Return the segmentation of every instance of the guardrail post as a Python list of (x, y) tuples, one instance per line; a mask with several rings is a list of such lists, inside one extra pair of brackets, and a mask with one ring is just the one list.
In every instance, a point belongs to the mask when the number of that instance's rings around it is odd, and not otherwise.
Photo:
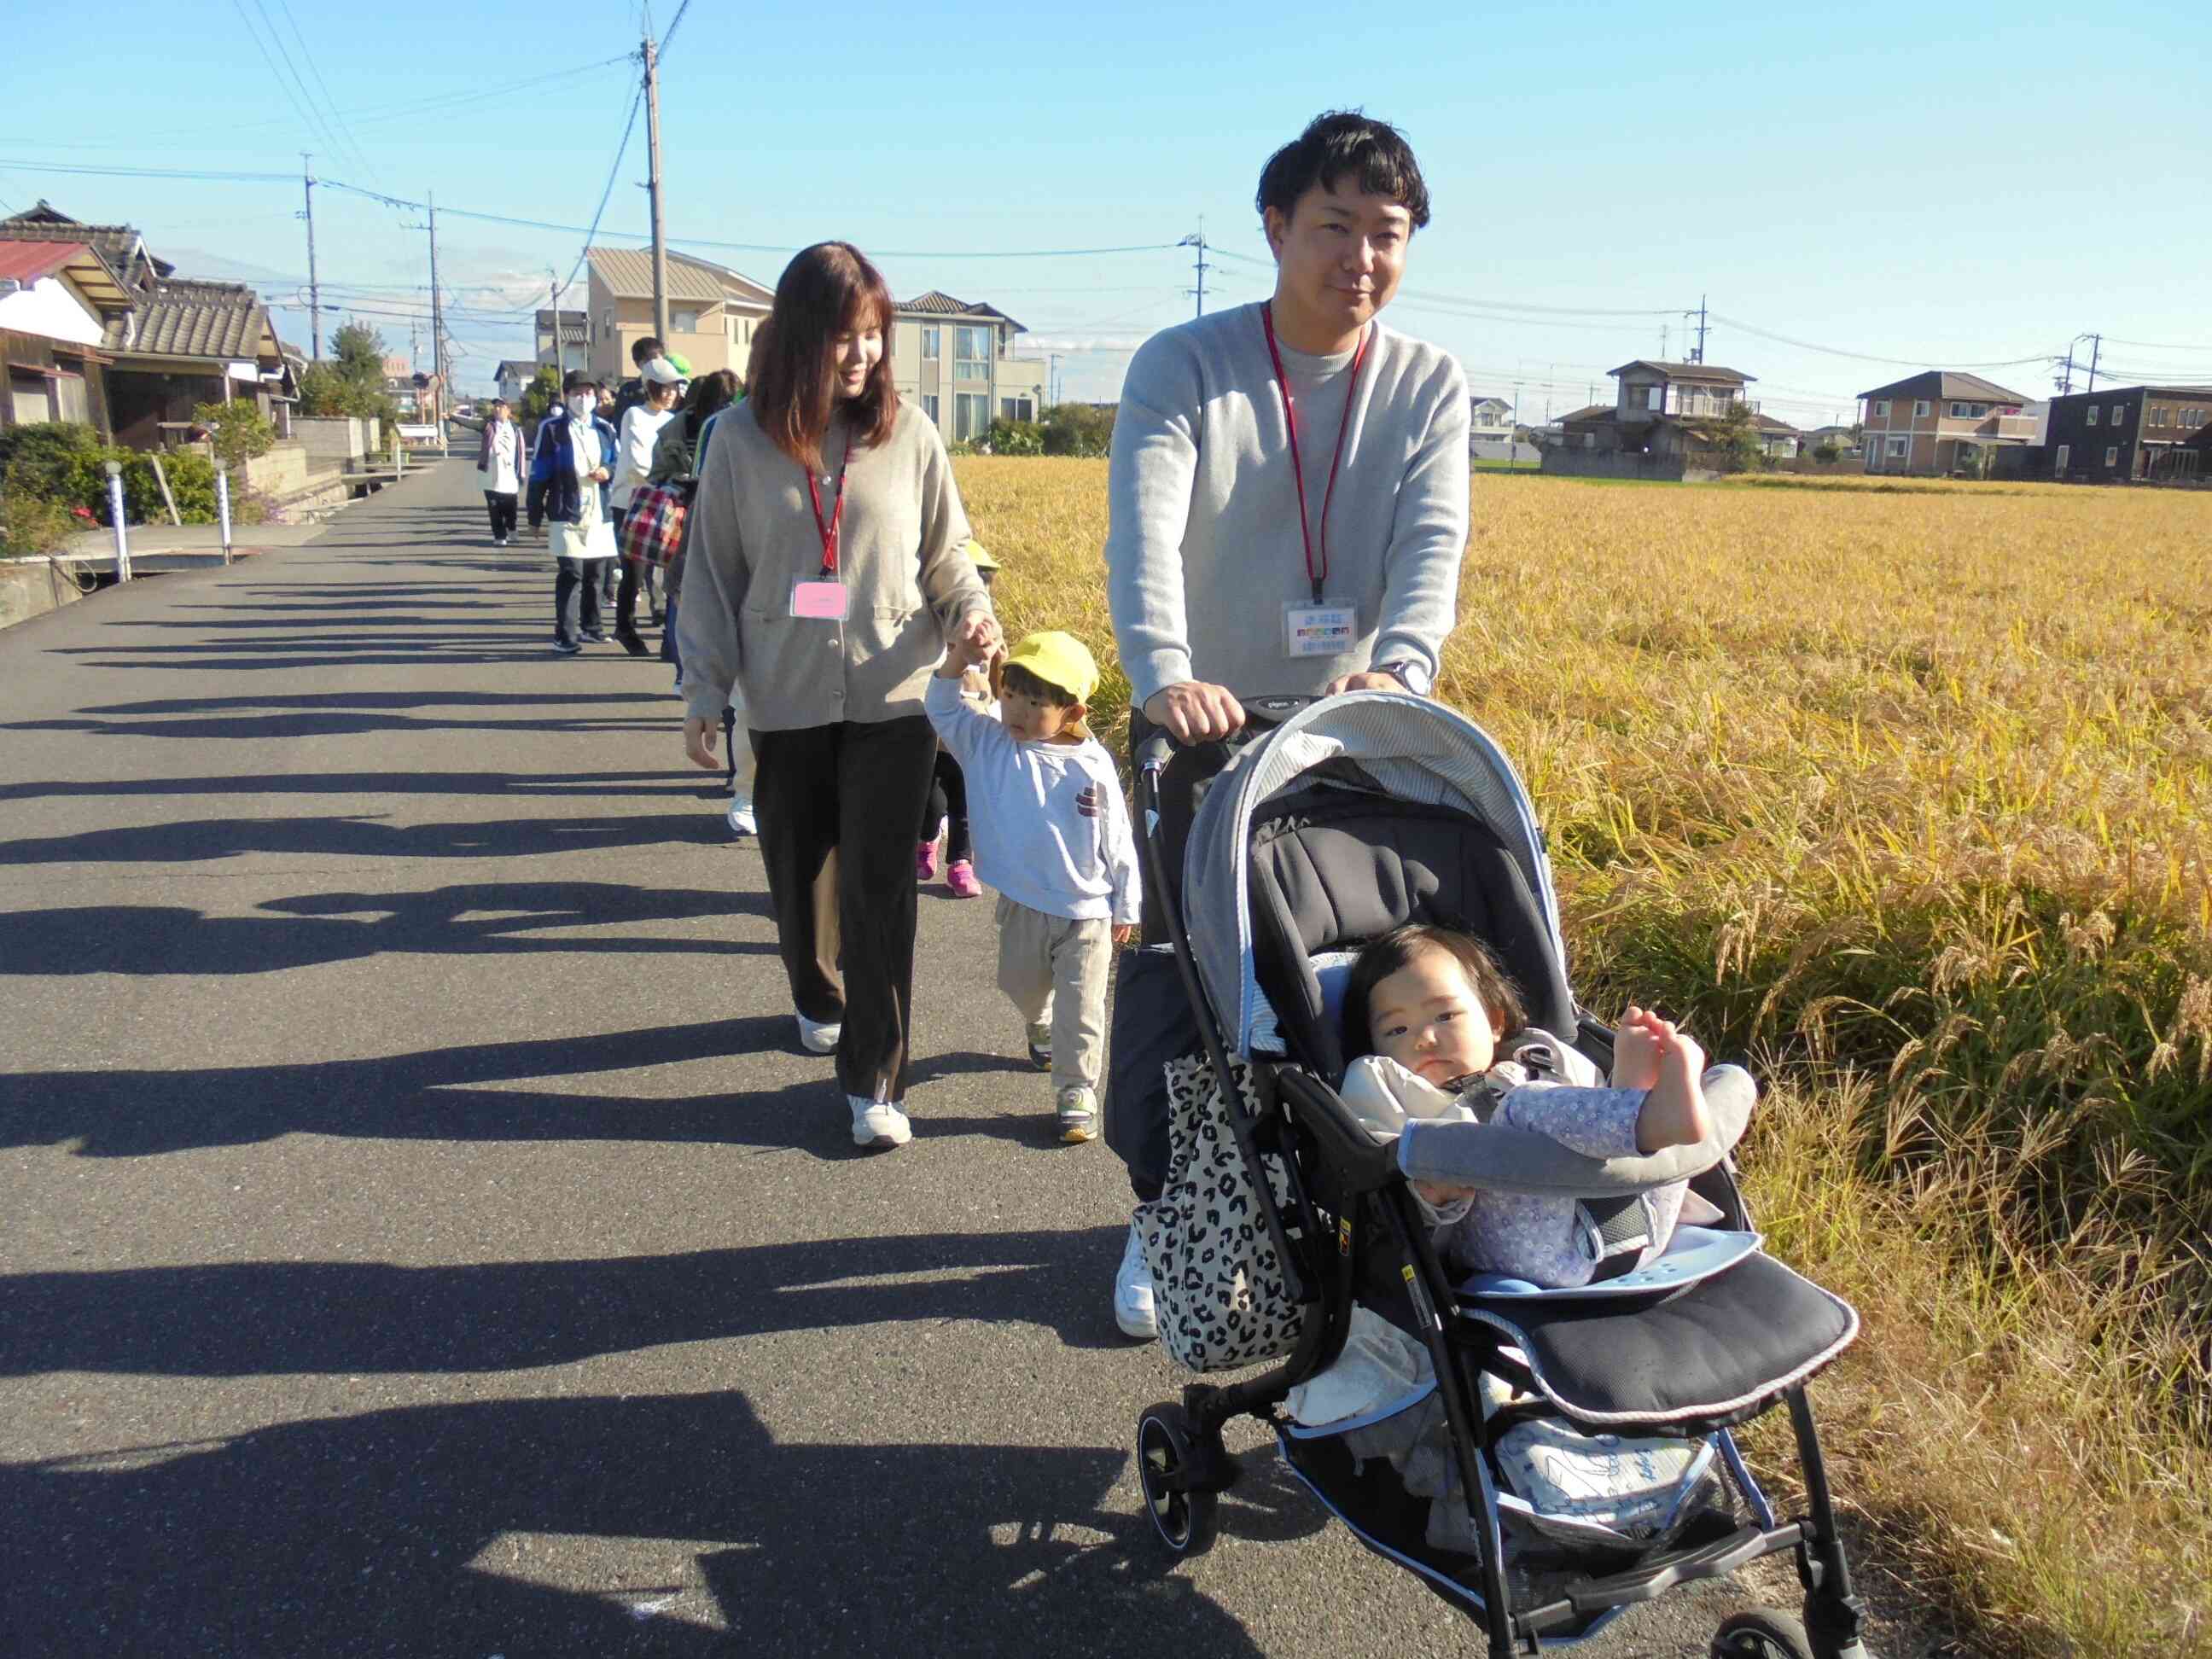
[(121, 463), (111, 459), (105, 464), (108, 477), (108, 499), (116, 547), (118, 579), (120, 583), (131, 580)]
[(232, 561), (233, 528), (228, 466), (219, 464), (216, 468), (216, 491), (224, 565), (228, 566)]

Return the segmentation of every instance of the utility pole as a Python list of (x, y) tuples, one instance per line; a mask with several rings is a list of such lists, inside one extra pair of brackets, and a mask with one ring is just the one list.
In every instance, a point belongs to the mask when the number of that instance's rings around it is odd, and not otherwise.
[(1659, 357), (1662, 362), (1668, 361), (1668, 356), (1669, 337), (1669, 325), (1662, 324), (1662, 337)]
[(670, 321), (667, 297), (667, 264), (664, 211), (664, 183), (662, 175), (656, 43), (650, 33), (643, 38), (642, 46), (647, 125), (654, 333), (665, 344), (669, 342)]
[(1176, 246), (1193, 247), (1195, 251), (1195, 289), (1187, 291), (1196, 295), (1196, 316), (1202, 317), (1204, 313), (1205, 284), (1206, 273), (1209, 267), (1205, 257), (1207, 246), (1202, 229), (1182, 238)]
[(1708, 325), (1707, 321), (1706, 296), (1701, 294), (1700, 305), (1698, 312), (1697, 345), (1691, 357), (1692, 362), (1700, 363), (1705, 362), (1705, 349)]
[(2094, 392), (2098, 364), (2101, 349), (2101, 334), (2092, 334), (2093, 349), (2092, 360), (2087, 370), (2087, 380), (2085, 391)]
[(425, 191), (428, 223), (431, 287), (431, 325), (434, 367), (433, 374), (437, 384), (441, 404), (447, 392), (444, 377), (442, 305), (439, 280), (435, 222), (434, 191)]
[(312, 196), (313, 183), (310, 165), (311, 153), (302, 152), (305, 210), (302, 216), (307, 226), (311, 325), (311, 349), (313, 359), (319, 362), (321, 341), (319, 295), (317, 270)]

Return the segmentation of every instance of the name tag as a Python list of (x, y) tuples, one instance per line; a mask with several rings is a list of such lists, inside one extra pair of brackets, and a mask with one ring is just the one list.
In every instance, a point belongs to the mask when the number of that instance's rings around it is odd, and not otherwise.
[(836, 580), (794, 580), (791, 594), (790, 614), (794, 617), (842, 621), (848, 617), (848, 591)]
[(1285, 612), (1285, 636), (1286, 654), (1292, 658), (1333, 657), (1349, 653), (1357, 641), (1357, 608), (1355, 605), (1327, 603), (1319, 605), (1287, 604)]

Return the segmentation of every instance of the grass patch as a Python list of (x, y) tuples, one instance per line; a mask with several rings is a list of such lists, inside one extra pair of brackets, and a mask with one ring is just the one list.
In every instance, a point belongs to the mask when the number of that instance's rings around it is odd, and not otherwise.
[[(1719, 1054), (1748, 1055), (1774, 1087), (1745, 1159), (1755, 1205), (1778, 1251), (1861, 1306), (1868, 1335), (1826, 1394), (1840, 1492), (1880, 1529), (1891, 1568), (1972, 1625), (1977, 1652), (2212, 1654), (2212, 605), (2202, 595), (2212, 495), (1928, 481), (1749, 478), (1697, 489), (1583, 493), (1519, 488), (1486, 471), (1473, 480), (1473, 533), (1438, 694), (1484, 724), (1516, 761), (1550, 833), (1579, 993), (1602, 1011), (1637, 997), (1674, 1010)], [(1125, 697), (1103, 595), (1104, 465), (975, 459), (957, 467), (979, 535), (1006, 563), (997, 592), (1010, 628), (1067, 627), (1098, 653), (1110, 729)]]

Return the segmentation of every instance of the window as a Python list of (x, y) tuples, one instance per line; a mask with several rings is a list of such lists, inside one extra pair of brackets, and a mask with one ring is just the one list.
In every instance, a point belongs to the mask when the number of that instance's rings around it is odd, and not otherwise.
[(955, 327), (956, 380), (964, 381), (988, 381), (991, 377), (992, 331), (987, 327), (963, 326)]
[(91, 421), (85, 380), (83, 375), (64, 369), (58, 372), (53, 386), (57, 410), (55, 418), (60, 421), (89, 424)]
[(1932, 411), (1932, 403), (1928, 400), (1916, 400), (1914, 409), (1915, 419), (1926, 416)]
[(955, 393), (955, 422), (954, 437), (956, 441), (971, 441), (984, 436), (989, 424), (989, 398), (987, 394)]
[(18, 372), (9, 375), (9, 388), (15, 422), (19, 424), (41, 423), (54, 419), (48, 385), (43, 376), (30, 373)]
[(1660, 411), (1663, 410), (1664, 387), (1655, 385), (1646, 388), (1646, 409), (1650, 411)]
[(921, 402), (925, 413), (933, 424), (939, 422), (940, 401), (938, 394), (922, 394)]
[(671, 313), (671, 327), (672, 332), (696, 333), (699, 331), (700, 313), (696, 309), (674, 310)]
[(2117, 427), (2124, 422), (2126, 414), (2127, 405), (2116, 403), (2112, 407), (2111, 422), (2113, 426)]
[(1891, 406), (1890, 402), (1887, 398), (1875, 401), (1873, 410), (1874, 416), (1886, 420), (1890, 416)]
[(2070, 456), (2070, 446), (2062, 444), (2057, 447), (2053, 477), (2063, 478), (2068, 471)]
[(1949, 405), (1948, 412), (1953, 418), (1981, 419), (1989, 413), (1989, 406), (1985, 404), (1954, 401)]
[(1903, 459), (1909, 456), (1911, 441), (1908, 436), (1890, 436), (1887, 441), (1888, 456), (1894, 459)]
[(2086, 424), (2090, 427), (2094, 427), (2098, 424), (2099, 407), (2094, 404), (2088, 404), (2087, 408), (2087, 415)]
[(2115, 468), (2118, 465), (2118, 447), (2108, 447), (2105, 453), (2104, 465), (2108, 469)]
[(921, 342), (920, 353), (924, 360), (937, 360), (940, 355), (940, 328), (935, 325), (926, 325), (921, 331)]
[(1035, 420), (1034, 402), (1027, 397), (1015, 398), (1004, 398), (1000, 400), (1000, 414), (1003, 418), (1012, 421), (1028, 422)]
[(2172, 411), (2166, 406), (2159, 406), (2149, 411), (2146, 423), (2152, 426), (2163, 427), (2169, 423), (2169, 418)]

